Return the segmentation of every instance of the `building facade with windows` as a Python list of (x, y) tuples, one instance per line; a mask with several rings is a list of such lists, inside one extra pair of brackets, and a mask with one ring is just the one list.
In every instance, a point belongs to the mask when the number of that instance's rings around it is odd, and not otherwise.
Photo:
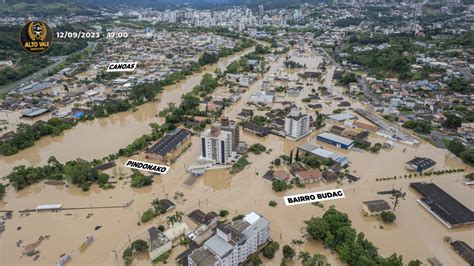
[(188, 257), (188, 265), (192, 266), (205, 265), (228, 266), (236, 266), (244, 262), (250, 256), (256, 252), (258, 248), (267, 243), (270, 237), (269, 232), (269, 221), (259, 214), (253, 212), (246, 215), (242, 220), (238, 220), (231, 223), (223, 224), (219, 225), (216, 230), (217, 233), (204, 242), (203, 246), (193, 251)]
[(285, 124), (284, 129), (287, 137), (295, 139), (299, 139), (311, 133), (310, 122), (310, 116), (306, 114), (302, 114), (298, 108), (293, 108), (290, 113), (285, 119)]
[(222, 130), (218, 127), (214, 126), (209, 129), (205, 130), (201, 135), (201, 158), (215, 161), (216, 164), (226, 164), (231, 161), (232, 155), (232, 132)]

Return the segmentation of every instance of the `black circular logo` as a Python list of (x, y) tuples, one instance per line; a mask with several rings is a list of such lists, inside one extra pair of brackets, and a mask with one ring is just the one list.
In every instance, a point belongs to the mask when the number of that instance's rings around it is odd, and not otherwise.
[(23, 27), (20, 32), (20, 41), (23, 48), (27, 51), (31, 53), (40, 53), (48, 50), (52, 43), (52, 39), (53, 35), (52, 31), (45, 22), (39, 21), (28, 21)]

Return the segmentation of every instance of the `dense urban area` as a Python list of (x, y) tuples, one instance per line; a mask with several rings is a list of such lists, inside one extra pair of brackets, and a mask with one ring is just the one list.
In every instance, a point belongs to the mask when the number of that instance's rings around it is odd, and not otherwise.
[[(165, 1), (154, 6), (149, 0), (125, 1), (10, 1), (0, 2), (0, 265), (220, 265), (379, 265), (383, 266), (452, 265), (474, 265), (474, 79), (474, 35), (473, 30), (474, 4), (471, 0), (423, 0), (241, 1)], [(51, 48), (40, 54), (26, 53), (17, 37), (26, 21), (44, 21), (54, 32)], [(170, 168), (165, 174), (131, 168), (129, 160)], [(109, 71), (112, 63), (135, 64), (133, 71)], [(319, 192), (317, 201), (301, 196)], [(77, 32), (90, 33), (86, 38), (72, 37)]]

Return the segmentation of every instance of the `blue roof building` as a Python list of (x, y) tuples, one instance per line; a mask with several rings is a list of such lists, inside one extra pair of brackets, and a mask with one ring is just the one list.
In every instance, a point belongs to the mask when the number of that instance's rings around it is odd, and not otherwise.
[(333, 145), (340, 148), (349, 149), (353, 146), (354, 142), (353, 140), (343, 137), (330, 133), (325, 132), (323, 133), (322, 133), (317, 136), (317, 140), (323, 142)]

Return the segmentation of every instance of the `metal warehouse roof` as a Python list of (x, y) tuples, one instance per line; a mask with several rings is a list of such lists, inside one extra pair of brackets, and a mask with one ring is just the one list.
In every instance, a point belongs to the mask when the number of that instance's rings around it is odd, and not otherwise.
[(343, 121), (348, 119), (352, 119), (356, 118), (356, 116), (349, 113), (344, 113), (346, 112), (342, 113), (341, 113), (328, 116), (331, 119), (338, 121)]
[(350, 145), (354, 142), (353, 141), (347, 138), (343, 137), (330, 133), (325, 132), (318, 135), (318, 137), (324, 138), (333, 141), (346, 145)]

